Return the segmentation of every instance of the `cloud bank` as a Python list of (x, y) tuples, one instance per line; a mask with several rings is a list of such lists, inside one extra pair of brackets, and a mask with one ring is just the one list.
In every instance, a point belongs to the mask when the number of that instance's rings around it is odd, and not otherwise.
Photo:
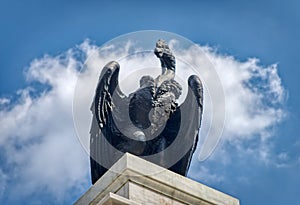
[[(121, 54), (127, 56), (132, 44), (113, 52), (114, 48), (103, 48), (100, 56), (99, 48), (86, 40), (80, 45), (57, 56), (45, 56), (32, 62), (26, 70), (25, 76), (28, 81), (28, 86), (18, 91), (14, 99), (0, 98), (0, 113), (1, 135), (0, 142), (1, 162), (0, 167), (0, 201), (20, 203), (28, 197), (37, 204), (41, 204), (47, 201), (47, 204), (61, 204), (70, 199), (74, 200), (90, 186), (89, 175), (89, 162), (87, 153), (90, 116), (89, 108), (101, 67)], [(223, 154), (230, 159), (229, 151), (221, 146), (224, 142), (228, 142), (246, 152), (251, 152), (252, 148), (247, 146), (247, 142), (252, 140), (262, 148), (260, 156), (267, 158), (268, 146), (265, 142), (272, 137), (272, 131), (283, 118), (285, 114), (281, 107), (284, 100), (285, 93), (277, 72), (277, 65), (262, 66), (257, 59), (252, 59), (242, 62), (230, 56), (220, 54), (215, 50), (206, 46), (202, 46), (204, 56), (193, 56), (193, 48), (185, 52), (186, 57), (192, 56), (197, 63), (201, 65), (203, 58), (208, 58), (218, 74), (224, 90), (226, 118), (222, 138), (223, 143), (215, 151)], [(126, 93), (130, 91), (139, 77), (147, 72), (147, 68), (151, 67), (154, 69), (148, 74), (159, 75), (159, 62), (152, 53), (119, 60), (121, 67), (121, 87)], [(213, 125), (209, 125), (211, 108), (209, 99), (209, 93), (205, 92), (205, 106), (201, 135), (206, 135)], [(186, 77), (193, 72), (185, 69), (184, 61), (178, 61), (177, 67), (182, 77), (179, 82), (186, 85)], [(73, 97), (77, 98), (75, 105), (75, 129), (73, 124), (72, 111)], [(81, 79), (92, 79), (84, 86), (78, 87)], [(208, 169), (203, 167), (191, 173), (208, 173)], [(217, 176), (212, 175), (211, 180), (219, 180)], [(87, 56), (94, 56), (87, 60)], [(82, 67), (86, 68), (80, 73)], [(192, 162), (197, 164), (197, 159)], [(77, 81), (78, 76), (82, 77)], [(79, 139), (75, 135), (79, 135)]]

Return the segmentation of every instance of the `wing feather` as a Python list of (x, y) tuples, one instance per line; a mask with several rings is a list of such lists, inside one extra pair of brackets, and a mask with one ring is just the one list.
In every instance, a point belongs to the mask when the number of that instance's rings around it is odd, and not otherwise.
[(169, 169), (182, 175), (186, 176), (194, 151), (195, 151), (199, 136), (199, 130), (201, 123), (203, 108), (203, 86), (201, 81), (199, 77), (195, 75), (189, 76), (188, 83), (189, 87), (187, 96), (184, 102), (180, 106), (177, 112), (174, 113), (174, 115), (181, 115), (180, 125), (180, 129), (177, 135), (178, 140), (183, 143), (178, 144), (178, 150), (187, 150), (186, 154), (175, 164)]
[[(106, 134), (110, 131), (108, 127), (110, 126), (111, 119), (110, 118), (113, 107), (113, 102), (112, 93), (118, 99), (122, 99), (123, 94), (118, 87), (119, 63), (112, 61), (103, 68), (99, 78), (95, 93), (95, 96), (92, 104), (91, 109), (93, 116), (91, 128), (90, 133), (90, 161), (92, 182), (93, 184), (107, 171), (107, 167), (109, 167), (117, 160), (116, 156), (114, 160), (114, 151), (108, 145), (108, 143), (104, 137), (109, 137), (112, 135)], [(117, 92), (114, 93), (115, 89)]]

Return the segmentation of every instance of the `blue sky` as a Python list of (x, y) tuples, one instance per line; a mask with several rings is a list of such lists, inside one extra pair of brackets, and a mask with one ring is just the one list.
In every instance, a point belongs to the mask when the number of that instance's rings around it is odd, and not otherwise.
[[(246, 63), (249, 58), (256, 58), (260, 61), (256, 64), (259, 68), (269, 68), (271, 64), (277, 64), (277, 71), (286, 95), (279, 105), (286, 115), (278, 122), (260, 131), (268, 132), (268, 137), (254, 136), (261, 135), (253, 131), (253, 136), (242, 137), (247, 134), (222, 140), (217, 149), (220, 151), (205, 162), (194, 161), (189, 176), (212, 187), (235, 196), (241, 200), (241, 204), (296, 204), (299, 201), (300, 140), (297, 133), (300, 132), (299, 55), (298, 49), (300, 45), (300, 6), (296, 0), (278, 1), (200, 0), (200, 1), (0, 1), (0, 99), (8, 99), (10, 102), (1, 101), (1, 130), (5, 132), (0, 135), (0, 204), (24, 204), (24, 200), (28, 201), (28, 204), (41, 204), (50, 200), (53, 204), (69, 204), (78, 198), (90, 185), (86, 170), (79, 174), (85, 165), (88, 166), (88, 161), (70, 174), (63, 168), (56, 172), (55, 168), (50, 174), (40, 179), (41, 182), (49, 177), (52, 181), (53, 186), (28, 184), (28, 193), (24, 194), (14, 193), (23, 189), (17, 180), (18, 166), (24, 166), (24, 159), (18, 154), (8, 156), (11, 150), (44, 150), (46, 155), (49, 149), (41, 149), (42, 144), (39, 141), (48, 141), (47, 136), (40, 136), (48, 130), (40, 124), (31, 124), (26, 119), (21, 123), (30, 124), (29, 128), (37, 129), (33, 141), (25, 140), (30, 138), (23, 133), (32, 133), (24, 127), (20, 132), (15, 132), (15, 136), (24, 136), (28, 138), (20, 140), (12, 135), (12, 132), (5, 126), (11, 123), (7, 116), (11, 117), (13, 123), (19, 123), (13, 120), (14, 113), (9, 110), (15, 108), (17, 111), (18, 105), (25, 106), (28, 99), (25, 92), (17, 94), (20, 89), (38, 86), (46, 81), (52, 85), (61, 85), (52, 79), (40, 80), (37, 84), (27, 79), (33, 78), (42, 61), (55, 63), (56, 57), (74, 47), (83, 50), (85, 45), (81, 45), (86, 39), (90, 39), (89, 45), (101, 46), (103, 43), (122, 34), (139, 30), (149, 30), (150, 29), (173, 32), (183, 36), (199, 44), (209, 46), (217, 50), (215, 55), (212, 51), (212, 57), (230, 56), (236, 60), (234, 62)], [(60, 179), (59, 173), (68, 173), (71, 181), (82, 185), (70, 191), (73, 185), (68, 186), (69, 189), (62, 189), (62, 194), (56, 197), (53, 191), (64, 184)], [(79, 144), (74, 148), (82, 151), (79, 153), (70, 154), (71, 156), (80, 158), (83, 161), (87, 159)], [(71, 126), (73, 121), (67, 117), (63, 119), (67, 127)], [(65, 140), (60, 138), (61, 142), (77, 142), (76, 137)], [(62, 133), (72, 136), (74, 131), (62, 129)], [(36, 112), (43, 111), (44, 108), (36, 103)], [(25, 177), (35, 176), (35, 172), (27, 171)], [(69, 111), (65, 111), (62, 106), (61, 113), (66, 112), (66, 117)], [(38, 97), (30, 98), (33, 101), (42, 95), (36, 94)], [(227, 61), (215, 61), (226, 65)], [(56, 158), (51, 158), (55, 166)], [(266, 158), (260, 153), (267, 153)], [(67, 79), (75, 76), (65, 76)], [(36, 170), (32, 167), (26, 170)], [(37, 166), (36, 161), (31, 163)]]

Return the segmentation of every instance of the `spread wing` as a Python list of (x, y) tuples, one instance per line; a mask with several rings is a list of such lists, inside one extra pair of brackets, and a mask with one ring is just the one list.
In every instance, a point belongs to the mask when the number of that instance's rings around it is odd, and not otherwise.
[[(125, 96), (120, 90), (118, 84), (119, 64), (115, 62), (109, 62), (103, 69), (100, 75), (91, 109), (93, 116), (92, 124), (90, 134), (90, 158), (92, 182), (94, 184), (126, 151), (141, 156), (146, 156), (158, 153), (162, 153), (161, 157), (154, 160), (154, 162), (182, 175), (186, 175), (193, 153), (196, 148), (203, 107), (203, 88), (200, 79), (194, 75), (187, 80), (189, 85), (188, 94), (183, 104), (171, 113), (165, 127), (160, 135), (154, 139), (146, 141), (142, 140), (145, 136), (135, 125), (130, 124), (133, 116), (125, 115), (129, 112), (130, 104), (130, 99)], [(163, 151), (170, 146), (173, 146), (173, 150), (180, 153), (180, 160), (172, 158), (172, 152), (171, 157), (165, 156)], [(143, 99), (148, 96), (140, 95), (146, 93), (143, 89), (134, 93)], [(172, 160), (176, 160), (171, 168), (167, 166)], [(136, 136), (137, 140), (127, 138), (128, 136)], [(134, 118), (138, 123), (140, 118)], [(140, 110), (134, 114), (141, 114)]]
[(184, 154), (186, 151), (186, 154), (176, 163), (169, 169), (180, 174), (186, 176), (190, 163), (198, 141), (199, 134), (199, 130), (201, 123), (203, 108), (203, 86), (201, 81), (199, 77), (195, 75), (191, 75), (188, 80), (188, 92), (187, 96), (185, 100), (171, 117), (171, 119), (180, 119), (180, 128), (177, 134), (177, 141), (182, 143), (176, 143), (178, 150), (183, 150)]
[(109, 143), (115, 139), (108, 138), (113, 135), (108, 134), (111, 132), (109, 128), (111, 123), (112, 110), (114, 109), (116, 103), (120, 104), (120, 103), (124, 102), (125, 95), (121, 92), (118, 85), (119, 65), (117, 62), (112, 61), (103, 68), (96, 88), (94, 100), (92, 104), (91, 109), (93, 116), (91, 128), (90, 133), (90, 155), (91, 175), (93, 184), (106, 172), (108, 168), (118, 160), (121, 155), (113, 149)]

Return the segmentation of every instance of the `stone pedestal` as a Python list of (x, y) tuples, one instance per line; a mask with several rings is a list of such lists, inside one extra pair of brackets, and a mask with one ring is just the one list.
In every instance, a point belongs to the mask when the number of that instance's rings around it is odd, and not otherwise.
[(220, 205), (239, 205), (239, 200), (233, 197), (223, 193), (187, 178), (170, 171), (157, 165), (130, 154), (126, 153), (119, 161), (112, 166), (110, 170), (97, 181), (79, 200), (75, 202), (75, 205), (180, 205), (184, 204), (205, 205), (217, 204)]

